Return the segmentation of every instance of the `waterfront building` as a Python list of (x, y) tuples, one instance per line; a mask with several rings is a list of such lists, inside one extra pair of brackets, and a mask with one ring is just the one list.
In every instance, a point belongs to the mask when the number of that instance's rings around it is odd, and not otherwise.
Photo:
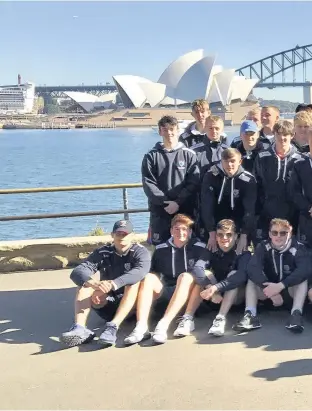
[(21, 114), (32, 113), (34, 107), (35, 97), (35, 87), (34, 83), (27, 83), (23, 84), (14, 85), (6, 86), (0, 86), (0, 114)]

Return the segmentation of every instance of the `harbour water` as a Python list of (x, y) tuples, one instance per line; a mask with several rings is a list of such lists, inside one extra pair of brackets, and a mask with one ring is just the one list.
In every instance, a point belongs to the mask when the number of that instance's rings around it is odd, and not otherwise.
[[(141, 163), (143, 156), (160, 138), (151, 128), (133, 128), (129, 129), (115, 128), (117, 129), (45, 130), (0, 130), (0, 154), (1, 158), (0, 177), (0, 188), (48, 187), (53, 186), (130, 183), (141, 182)], [(5, 195), (0, 195), (0, 216), (44, 213), (54, 213), (114, 209), (123, 208), (122, 190), (98, 190), (90, 191)], [(0, 240), (8, 240), (73, 236), (85, 236), (98, 225), (106, 232), (110, 232), (112, 224), (119, 216), (115, 215), (110, 216), (101, 216), (4, 222), (0, 222)], [(129, 189), (129, 208), (146, 208), (147, 202), (143, 190), (139, 189)], [(130, 216), (137, 232), (146, 232), (148, 225), (148, 212)], [(225, 131), (230, 139), (238, 134), (238, 127), (229, 127)]]

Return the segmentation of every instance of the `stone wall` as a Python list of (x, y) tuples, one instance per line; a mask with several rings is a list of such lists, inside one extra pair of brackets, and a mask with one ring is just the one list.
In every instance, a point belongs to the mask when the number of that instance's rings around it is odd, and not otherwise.
[[(0, 273), (6, 273), (20, 271), (26, 271), (59, 269), (76, 266), (91, 252), (96, 248), (112, 240), (109, 234), (104, 236), (94, 236), (82, 237), (62, 238), (42, 239), (11, 241), (0, 241)], [(146, 234), (135, 234), (135, 241), (147, 246), (146, 241)]]

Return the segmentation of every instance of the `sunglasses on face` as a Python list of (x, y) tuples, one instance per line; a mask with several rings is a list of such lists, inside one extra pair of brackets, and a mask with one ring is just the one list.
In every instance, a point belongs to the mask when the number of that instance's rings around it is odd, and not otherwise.
[(272, 230), (271, 232), (272, 236), (277, 237), (277, 236), (284, 237), (288, 234), (288, 231), (280, 231)]
[(233, 237), (233, 233), (222, 233), (218, 232), (217, 235), (218, 239), (219, 238), (229, 239)]

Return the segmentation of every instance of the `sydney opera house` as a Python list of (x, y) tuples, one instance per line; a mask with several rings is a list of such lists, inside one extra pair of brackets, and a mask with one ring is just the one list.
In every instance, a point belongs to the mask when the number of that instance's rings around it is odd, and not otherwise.
[(141, 108), (147, 105), (151, 107), (170, 106), (178, 106), (186, 104), (198, 98), (202, 98), (206, 100), (210, 103), (217, 103), (226, 106), (234, 102), (244, 102), (251, 93), (254, 86), (258, 81), (254, 79), (247, 79), (243, 76), (237, 76), (234, 69), (226, 69), (219, 65), (216, 65), (216, 56), (212, 55), (205, 56), (204, 50), (200, 49), (185, 54), (172, 62), (164, 71), (160, 76), (157, 82), (152, 81), (146, 78), (132, 75), (117, 75), (112, 77), (117, 89), (123, 104), (126, 108)]

